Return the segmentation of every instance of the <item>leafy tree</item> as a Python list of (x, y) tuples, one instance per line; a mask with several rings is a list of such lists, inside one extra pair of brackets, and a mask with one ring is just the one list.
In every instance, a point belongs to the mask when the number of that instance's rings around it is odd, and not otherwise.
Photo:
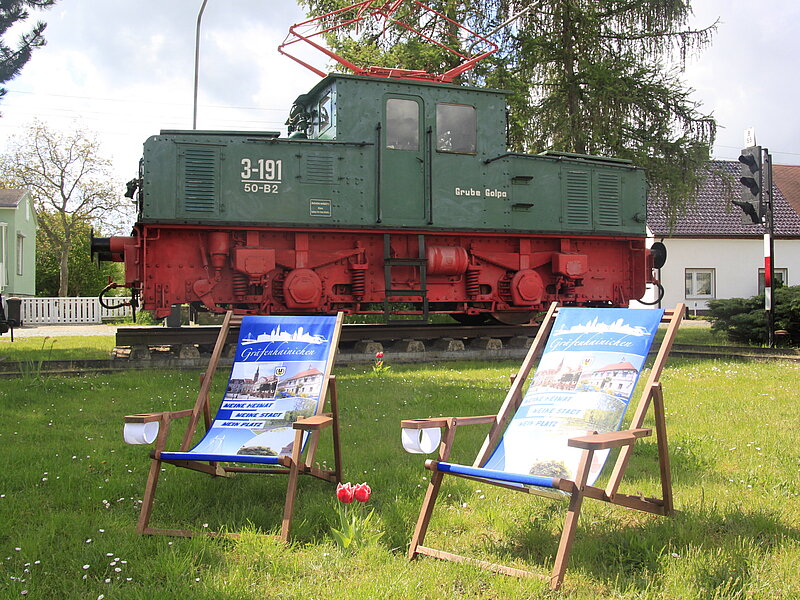
[[(46, 24), (40, 21), (36, 23), (30, 31), (22, 34), (16, 48), (9, 47), (1, 38), (15, 23), (26, 20), (29, 15), (27, 8), (45, 8), (53, 5), (56, 0), (0, 0), (0, 83), (6, 83), (18, 75), (23, 67), (31, 57), (32, 53), (35, 48), (43, 46), (46, 42), (43, 36)], [(0, 87), (0, 99), (7, 93), (5, 88)]]
[[(97, 265), (92, 261), (90, 250), (90, 237), (93, 228), (89, 222), (77, 223), (74, 231), (73, 242), (68, 258), (69, 280), (67, 290), (67, 296), (96, 296), (107, 283), (109, 276), (118, 281), (122, 276), (122, 263), (102, 262)], [(43, 213), (40, 217), (40, 227), (37, 232), (36, 271), (36, 288), (38, 296), (49, 297), (58, 295), (60, 280), (60, 245), (52, 245), (45, 228), (41, 227), (41, 219), (54, 220), (59, 217), (54, 213)], [(52, 231), (58, 231), (57, 225), (50, 223), (48, 229)], [(108, 295), (114, 295), (117, 291), (121, 293), (121, 289), (111, 291)]]
[(81, 236), (85, 238), (87, 223), (108, 231), (118, 231), (132, 207), (116, 190), (110, 174), (110, 161), (101, 156), (99, 145), (94, 136), (81, 129), (67, 134), (49, 130), (44, 124), (35, 121), (25, 136), (12, 138), (8, 152), (0, 158), (0, 170), (7, 186), (28, 189), (34, 201), (40, 231), (48, 246), (58, 256), (58, 296), (67, 296), (70, 285), (70, 254)]
[[(680, 77), (687, 56), (709, 44), (717, 23), (700, 30), (686, 29), (691, 10), (688, 0), (430, 0), (426, 4), (498, 43), (500, 50), (463, 77), (464, 82), (511, 90), (510, 142), (515, 151), (537, 152), (547, 149), (568, 152), (614, 156), (627, 159), (646, 169), (653, 190), (673, 212), (695, 196), (702, 181), (701, 169), (708, 161), (717, 128), (713, 117), (703, 114)], [(453, 58), (401, 29), (385, 33), (382, 27), (359, 26), (360, 30), (336, 30), (327, 36), (328, 45), (356, 64), (416, 68), (440, 72), (452, 66)], [(352, 3), (348, 0), (299, 0), (315, 16)], [(447, 27), (436, 29), (430, 21), (413, 22), (434, 39), (455, 43)], [(522, 14), (508, 25), (503, 26), (511, 16)]]

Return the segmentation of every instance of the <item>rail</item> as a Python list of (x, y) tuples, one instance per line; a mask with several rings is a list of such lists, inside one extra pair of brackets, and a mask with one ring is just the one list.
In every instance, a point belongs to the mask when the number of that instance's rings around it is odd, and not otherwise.
[[(194, 357), (182, 358), (170, 352), (152, 354), (146, 360), (136, 359), (54, 360), (40, 362), (38, 373), (42, 375), (76, 375), (158, 369), (205, 369), (208, 363), (208, 356), (199, 355)], [(508, 360), (519, 360), (527, 352), (525, 347), (508, 347), (504, 345), (501, 349), (480, 349), (468, 347), (454, 351), (432, 349), (416, 352), (404, 352), (387, 350), (386, 357), (394, 364), (410, 364), (434, 361), (459, 360), (487, 361)], [(744, 347), (676, 345), (672, 349), (671, 356), (693, 359), (745, 360), (768, 361), (776, 360), (800, 362), (800, 349), (775, 349)], [(374, 362), (374, 352), (359, 352), (352, 348), (346, 348), (337, 355), (336, 365), (341, 366), (351, 364), (368, 364)], [(18, 377), (24, 373), (26, 365), (16, 362), (0, 360), (0, 377)], [(232, 364), (232, 358), (221, 358), (221, 364)]]

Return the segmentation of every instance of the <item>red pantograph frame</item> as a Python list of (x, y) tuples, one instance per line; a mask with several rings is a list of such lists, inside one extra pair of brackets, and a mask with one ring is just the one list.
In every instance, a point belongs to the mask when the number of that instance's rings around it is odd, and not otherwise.
[[(297, 43), (304, 42), (359, 75), (453, 83), (455, 78), (474, 67), (477, 63), (498, 50), (498, 46), (493, 42), (417, 0), (362, 0), (353, 4), (291, 26), (287, 36), (279, 47), (278, 51), (322, 77), (327, 76), (325, 72), (289, 52), (288, 48)], [(373, 66), (361, 67), (345, 59), (314, 39), (341, 28), (360, 23), (366, 19), (383, 20), (385, 29), (392, 25), (400, 27), (414, 33), (426, 41), (460, 58), (462, 63), (442, 74), (427, 73), (427, 71)], [(457, 27), (460, 34), (464, 36), (461, 41), (468, 51), (460, 51), (439, 41), (413, 26), (393, 17), (403, 4), (411, 4), (411, 11), (422, 10), (434, 19), (439, 19)], [(476, 47), (484, 49), (473, 54), (472, 49)]]

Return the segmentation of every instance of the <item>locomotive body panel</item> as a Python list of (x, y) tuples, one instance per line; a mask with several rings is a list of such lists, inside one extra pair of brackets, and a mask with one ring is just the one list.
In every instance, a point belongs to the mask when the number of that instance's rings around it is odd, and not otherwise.
[(504, 147), (505, 93), (443, 85), (338, 75), (326, 78), (312, 92), (299, 97), (310, 137), (305, 134), (279, 139), (276, 134), (175, 131), (165, 132), (145, 142), (140, 217), (143, 222), (175, 222), (352, 227), (430, 227), (435, 229), (555, 233), (580, 231), (644, 236), (645, 173), (621, 161), (556, 154), (531, 155), (507, 154)]
[(145, 280), (143, 304), (165, 316), (177, 297), (184, 297), (214, 310), (223, 305), (244, 307), (257, 304), (259, 311), (274, 314), (300, 312), (382, 312), (379, 306), (389, 294), (393, 302), (419, 303), (422, 289), (431, 313), (530, 313), (557, 299), (570, 302), (620, 304), (644, 292), (646, 255), (643, 239), (578, 236), (538, 236), (410, 231), (287, 229), (245, 227), (199, 229), (193, 226), (140, 224), (135, 243), (126, 247), (126, 262), (144, 265), (138, 276)]

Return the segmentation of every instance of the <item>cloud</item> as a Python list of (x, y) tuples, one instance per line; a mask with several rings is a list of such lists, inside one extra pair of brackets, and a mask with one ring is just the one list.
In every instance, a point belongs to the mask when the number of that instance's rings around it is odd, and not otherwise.
[[(195, 24), (201, 1), (111, 0), (60, 1), (52, 8), (32, 16), (46, 21), (48, 45), (36, 51), (20, 76), (8, 85), (9, 94), (0, 106), (0, 138), (21, 134), (34, 117), (57, 129), (70, 130), (80, 125), (97, 132), (105, 153), (112, 158), (120, 184), (134, 175), (145, 139), (163, 129), (191, 129), (194, 79)], [(294, 99), (314, 85), (319, 78), (276, 52), (290, 25), (304, 18), (293, 0), (209, 0), (202, 20), (198, 129), (280, 130)]]

